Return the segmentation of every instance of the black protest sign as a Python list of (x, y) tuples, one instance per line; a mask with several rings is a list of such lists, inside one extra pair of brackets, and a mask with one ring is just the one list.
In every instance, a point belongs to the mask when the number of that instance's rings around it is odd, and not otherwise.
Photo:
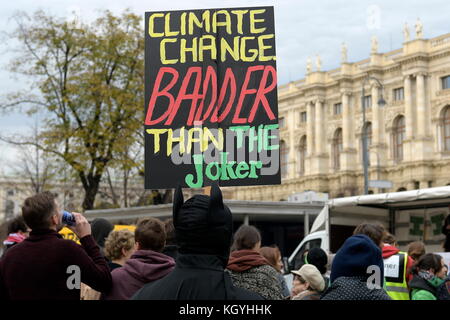
[(280, 166), (274, 19), (273, 6), (272, 7), (243, 8), (153, 12), (145, 13), (145, 188), (171, 188), (180, 185), (194, 188), (203, 187), (216, 181), (223, 186), (280, 184)]

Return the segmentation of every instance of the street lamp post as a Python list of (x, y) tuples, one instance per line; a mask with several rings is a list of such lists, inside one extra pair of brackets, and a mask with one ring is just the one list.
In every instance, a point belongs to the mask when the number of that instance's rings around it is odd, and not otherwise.
[(378, 83), (381, 88), (382, 88), (380, 98), (377, 102), (380, 107), (383, 107), (386, 103), (383, 97), (383, 89), (384, 87), (380, 81), (376, 78), (372, 76), (368, 75), (364, 78), (362, 85), (362, 89), (361, 104), (363, 116), (363, 127), (362, 125), (363, 130), (362, 145), (363, 162), (364, 182), (364, 194), (368, 194), (369, 177), (368, 174), (368, 151), (366, 125), (366, 115), (365, 110), (366, 108), (364, 103), (365, 101), (365, 89), (364, 87), (367, 81), (374, 80)]

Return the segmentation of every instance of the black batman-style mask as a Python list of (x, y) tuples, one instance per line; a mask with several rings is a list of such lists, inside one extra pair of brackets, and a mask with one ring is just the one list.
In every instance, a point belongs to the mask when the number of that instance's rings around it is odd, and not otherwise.
[(221, 191), (217, 184), (213, 184), (211, 188), (211, 195), (196, 195), (184, 202), (182, 190), (179, 185), (175, 191), (173, 203), (173, 219), (178, 246), (180, 254), (203, 254), (219, 256), (223, 262), (225, 267), (227, 264), (232, 236), (232, 214), (228, 207), (224, 205)]

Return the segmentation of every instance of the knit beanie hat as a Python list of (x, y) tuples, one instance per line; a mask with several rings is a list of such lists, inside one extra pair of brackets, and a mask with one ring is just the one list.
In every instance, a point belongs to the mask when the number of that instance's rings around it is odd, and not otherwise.
[(314, 265), (318, 269), (321, 274), (325, 274), (327, 270), (328, 258), (328, 256), (324, 250), (318, 247), (317, 247), (310, 249), (306, 254), (304, 259), (306, 264), (310, 264)]
[(375, 265), (379, 267), (381, 274), (381, 279), (384, 279), (384, 265), (380, 248), (376, 246), (372, 240), (365, 235), (359, 234), (350, 237), (345, 241), (343, 245), (336, 254), (333, 260), (330, 278), (331, 282), (342, 276), (349, 277), (363, 277), (367, 278), (374, 273), (367, 270), (369, 266), (373, 266)]

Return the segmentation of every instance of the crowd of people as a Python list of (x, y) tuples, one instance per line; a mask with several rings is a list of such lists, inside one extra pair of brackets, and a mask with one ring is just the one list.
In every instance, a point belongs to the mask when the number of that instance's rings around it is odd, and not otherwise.
[[(290, 290), (286, 281), (281, 252), (277, 246), (261, 246), (261, 234), (255, 226), (242, 225), (233, 233), (232, 213), (224, 203), (219, 186), (213, 185), (210, 196), (196, 195), (184, 202), (181, 188), (176, 188), (173, 205), (173, 218), (163, 222), (155, 218), (144, 218), (138, 221), (134, 233), (126, 229), (114, 231), (113, 225), (106, 219), (96, 219), (91, 223), (80, 213), (73, 213), (76, 223), (69, 227), (79, 238), (80, 244), (64, 239), (58, 232), (62, 227), (62, 211), (54, 196), (48, 192), (40, 193), (26, 199), (22, 208), (22, 215), (11, 222), (4, 245), (6, 249), (0, 260), (0, 300), (64, 299), (69, 300), (306, 300), (450, 300), (450, 275), (441, 255), (426, 252), (423, 242), (411, 242), (406, 253), (399, 250), (394, 236), (386, 231), (382, 225), (364, 223), (355, 228), (353, 235), (347, 239), (330, 262), (331, 256), (320, 248), (311, 248), (305, 252), (295, 270), (290, 270), (293, 276)], [(79, 269), (79, 285), (69, 285), (73, 266)]]

